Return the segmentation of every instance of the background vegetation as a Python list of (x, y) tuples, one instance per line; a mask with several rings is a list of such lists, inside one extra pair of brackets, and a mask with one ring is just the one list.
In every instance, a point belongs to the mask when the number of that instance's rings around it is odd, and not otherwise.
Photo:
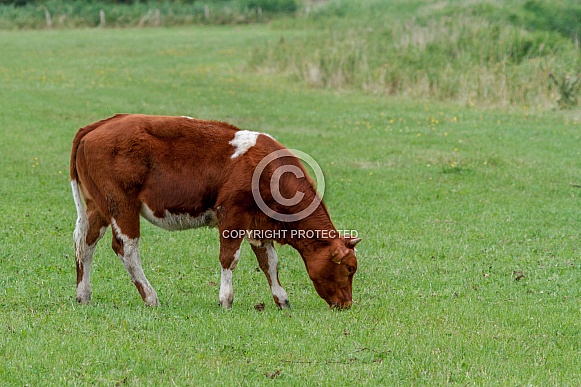
[(147, 27), (195, 24), (235, 24), (273, 21), (277, 28), (303, 29), (305, 33), (290, 40), (279, 40), (264, 46), (254, 46), (250, 63), (259, 71), (284, 73), (313, 87), (348, 89), (354, 88), (377, 94), (454, 101), (469, 105), (509, 106), (524, 105), (540, 108), (569, 108), (576, 106), (580, 88), (581, 60), (579, 45), (581, 30), (581, 4), (574, 0), (537, 0), (457, 2), (453, 1), (432, 1), (407, 2), (376, 0), (362, 1), (266, 0), (162, 1), (94, 1), (84, 0), (69, 2), (58, 0), (16, 1), (4, 0), (5, 5), (0, 5), (0, 29), (95, 27)]
[[(511, 2), (481, 2), (453, 8), (454, 2), (303, 2), (292, 16), (275, 15), (268, 23), (170, 26), (147, 28), (70, 28), (53, 23), (52, 30), (11, 27), (0, 32), (0, 156), (0, 385), (263, 385), (275, 383), (290, 385), (581, 385), (581, 348), (581, 114), (578, 108), (557, 111), (558, 90), (543, 75), (532, 79), (527, 98), (499, 100), (505, 91), (490, 88), (478, 98), (435, 94), (443, 85), (434, 82), (432, 94), (411, 98), (428, 73), (441, 82), (463, 75), (479, 78), (489, 68), (479, 90), (505, 76), (507, 91), (517, 86), (519, 77), (508, 78), (508, 69), (528, 69), (544, 62), (559, 82), (577, 72), (575, 36), (528, 23), (546, 17), (526, 9), (532, 5), (563, 7), (573, 16), (576, 2)], [(355, 307), (345, 312), (330, 311), (315, 292), (299, 256), (289, 246), (280, 248), (282, 282), (291, 297), (292, 310), (279, 312), (247, 245), (234, 276), (235, 304), (227, 313), (217, 306), (219, 275), (217, 231), (205, 229), (168, 233), (144, 222), (141, 242), (144, 270), (160, 295), (161, 309), (146, 308), (110, 246), (110, 231), (98, 247), (93, 269), (93, 302), (87, 306), (76, 305), (72, 233), (76, 216), (67, 175), (70, 145), (77, 128), (118, 112), (186, 115), (229, 121), (245, 129), (268, 132), (288, 146), (310, 153), (320, 164), (326, 176), (326, 200), (337, 228), (356, 229), (365, 240), (358, 246), (360, 266), (354, 284)], [(443, 76), (405, 57), (431, 54), (443, 70), (448, 56), (429, 46), (447, 47), (437, 31), (457, 31), (456, 20), (465, 20), (465, 30), (489, 35), (497, 24), (497, 45), (468, 34), (455, 37), (468, 69), (453, 63)], [(342, 68), (338, 57), (354, 58), (353, 82), (314, 82), (308, 65), (334, 46), (330, 75)], [(402, 89), (372, 89), (370, 81), (358, 83), (364, 57), (367, 62), (399, 67)], [(509, 42), (532, 36), (546, 37), (542, 55), (512, 55)], [(495, 54), (475, 61), (480, 46)], [(385, 50), (376, 34), (387, 33)], [(485, 29), (484, 19), (499, 12)], [(366, 74), (374, 80), (374, 66)]]
[(65, 1), (61, 0), (23, 1), (4, 0), (5, 5), (0, 5), (0, 28), (51, 28), (106, 27), (151, 27), (196, 24), (236, 24), (266, 21), (277, 15), (293, 14), (299, 7), (294, 0), (238, 0), (180, 1), (135, 1), (85, 0)]
[[(562, 108), (576, 105), (567, 95), (577, 94), (580, 85), (575, 83), (581, 73), (581, 57), (579, 49), (581, 18), (581, 4), (577, 2), (510, 1), (444, 2), (411, 2), (404, 5), (397, 2), (374, 0), (363, 2), (337, 1), (315, 9), (305, 23), (316, 32), (292, 41), (280, 41), (259, 49), (254, 53), (253, 63), (265, 70), (283, 71), (316, 87), (335, 88), (356, 88), (375, 93), (425, 99), (452, 100), (470, 105), (481, 104), (500, 106), (523, 105), (545, 107), (553, 106), (556, 99)], [(555, 85), (549, 74), (564, 82), (561, 88)]]

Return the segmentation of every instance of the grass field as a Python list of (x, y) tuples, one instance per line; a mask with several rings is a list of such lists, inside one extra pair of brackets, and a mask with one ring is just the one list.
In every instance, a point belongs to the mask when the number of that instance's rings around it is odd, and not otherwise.
[[(310, 88), (292, 78), (275, 73), (257, 73), (248, 63), (253, 48), (303, 36), (303, 29), (275, 29), (267, 26), (207, 27), (130, 30), (75, 30), (0, 32), (0, 65), (0, 384), (5, 385), (310, 385), (580, 385), (581, 376), (581, 116), (578, 111), (544, 112), (522, 106), (499, 110)], [(144, 223), (141, 246), (145, 272), (160, 296), (161, 309), (146, 308), (109, 245), (110, 235), (98, 246), (93, 271), (93, 301), (87, 306), (76, 305), (72, 233), (76, 217), (67, 177), (70, 143), (78, 127), (118, 112), (185, 115), (226, 120), (243, 128), (268, 132), (289, 147), (304, 150), (318, 161), (326, 176), (326, 201), (338, 229), (355, 229), (364, 240), (358, 247), (359, 269), (354, 282), (355, 307), (345, 312), (331, 311), (315, 292), (297, 253), (287, 246), (281, 248), (281, 282), (289, 293), (292, 310), (276, 310), (264, 277), (246, 245), (234, 277), (235, 301), (231, 311), (217, 307), (219, 275), (217, 231), (204, 229), (171, 234)], [(256, 311), (254, 305), (265, 302), (265, 311)]]

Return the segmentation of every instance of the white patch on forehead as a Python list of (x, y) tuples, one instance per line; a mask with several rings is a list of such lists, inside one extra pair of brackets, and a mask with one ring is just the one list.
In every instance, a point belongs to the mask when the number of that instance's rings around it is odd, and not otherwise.
[(186, 118), (192, 120), (193, 120), (193, 118), (189, 116), (181, 116), (182, 118)]
[(250, 148), (255, 145), (258, 137), (262, 133), (255, 132), (253, 131), (241, 130), (235, 133), (234, 138), (228, 143), (235, 147), (235, 151), (231, 158), (235, 158), (245, 153)]
[(217, 221), (216, 214), (213, 210), (209, 209), (196, 217), (191, 216), (187, 213), (179, 214), (173, 214), (166, 210), (165, 211), (165, 216), (161, 218), (155, 216), (152, 210), (143, 202), (140, 213), (142, 217), (143, 217), (151, 223), (166, 230), (171, 231), (182, 230), (207, 226), (212, 227), (217, 225)]

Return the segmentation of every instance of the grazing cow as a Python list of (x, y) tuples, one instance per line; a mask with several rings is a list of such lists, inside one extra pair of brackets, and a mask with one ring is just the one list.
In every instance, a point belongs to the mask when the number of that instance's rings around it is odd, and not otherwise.
[[(142, 271), (139, 251), (140, 215), (153, 224), (167, 230), (179, 230), (206, 226), (217, 227), (220, 232), (220, 249), (219, 258), (222, 269), (219, 302), (224, 308), (230, 308), (233, 301), (232, 274), (239, 259), (241, 242), (246, 237), (270, 286), (275, 303), (281, 308), (289, 306), (288, 296), (278, 280), (278, 258), (272, 243), (289, 244), (299, 252), (317, 292), (331, 307), (348, 308), (352, 302), (352, 278), (358, 266), (353, 247), (361, 240), (339, 235), (311, 181), (297, 157), (268, 135), (242, 130), (226, 123), (178, 117), (119, 114), (79, 129), (74, 139), (70, 165), (71, 186), (78, 217), (74, 234), (77, 275), (77, 302), (88, 303), (91, 297), (90, 268), (96, 244), (110, 225), (113, 231), (112, 248), (121, 260), (144, 301), (149, 306), (159, 305), (158, 296)], [(266, 166), (261, 166), (262, 172), (257, 181), (254, 172), (261, 161), (276, 151), (279, 156)], [(307, 217), (297, 217), (312, 201), (318, 205)], [(278, 191), (272, 192), (274, 178), (280, 179)], [(260, 208), (255, 199), (257, 194), (268, 208)], [(277, 221), (275, 214), (288, 217)]]

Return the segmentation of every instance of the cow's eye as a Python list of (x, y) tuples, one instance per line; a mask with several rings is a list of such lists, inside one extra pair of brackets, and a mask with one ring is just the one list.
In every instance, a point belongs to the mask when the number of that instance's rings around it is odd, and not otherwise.
[(353, 274), (355, 271), (356, 270), (354, 266), (348, 265), (347, 264), (347, 269), (349, 274)]

